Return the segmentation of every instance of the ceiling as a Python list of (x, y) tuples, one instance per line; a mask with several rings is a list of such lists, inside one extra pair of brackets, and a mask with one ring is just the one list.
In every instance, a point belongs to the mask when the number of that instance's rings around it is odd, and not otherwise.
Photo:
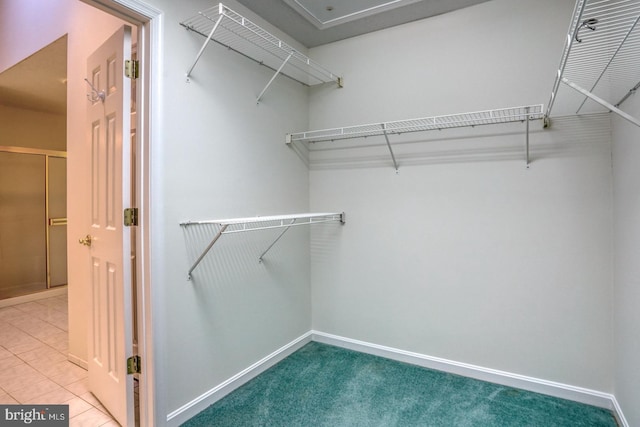
[(243, 5), (302, 44), (309, 48), (409, 22), (442, 14), (484, 2), (489, 0), (237, 0)]
[(20, 62), (0, 73), (0, 105), (39, 111), (56, 114), (66, 114), (67, 87), (66, 83), (67, 69), (67, 36), (65, 35)]

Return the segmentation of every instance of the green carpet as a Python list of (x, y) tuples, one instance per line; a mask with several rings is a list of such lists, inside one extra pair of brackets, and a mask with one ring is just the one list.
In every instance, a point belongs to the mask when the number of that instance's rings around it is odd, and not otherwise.
[(543, 427), (558, 426), (617, 426), (611, 411), (587, 405), (428, 369), (318, 343), (311, 342), (273, 367), (184, 423), (182, 427), (205, 426), (454, 426), (538, 426)]

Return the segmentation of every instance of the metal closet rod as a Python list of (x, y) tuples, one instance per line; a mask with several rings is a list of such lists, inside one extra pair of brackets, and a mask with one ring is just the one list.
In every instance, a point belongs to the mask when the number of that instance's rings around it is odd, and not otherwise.
[(615, 107), (620, 107), (620, 105), (626, 101), (629, 97), (636, 93), (636, 92), (640, 87), (640, 82), (638, 82), (634, 87), (629, 90), (617, 104), (615, 104)]
[(529, 121), (543, 119), (543, 104), (531, 105), (498, 109), (410, 119), (337, 128), (316, 130), (287, 134), (285, 138), (287, 145), (297, 141), (304, 142), (332, 142), (338, 140), (384, 136), (396, 173), (398, 173), (399, 165), (389, 139), (389, 135), (399, 135), (405, 133), (430, 131), (466, 127), (470, 127), (518, 122), (526, 122), (526, 139), (525, 143), (526, 155), (526, 164), (528, 168), (530, 163), (529, 152)]
[(531, 105), (453, 114), (374, 123), (336, 128), (313, 130), (287, 134), (285, 140), (287, 144), (298, 141), (312, 142), (333, 141), (355, 138), (361, 138), (375, 136), (439, 130), (464, 127), (470, 127), (517, 122), (524, 122), (528, 119), (532, 120), (543, 119), (543, 104)]
[[(312, 213), (254, 217), (219, 220), (187, 221), (179, 224), (183, 227), (198, 225), (217, 225), (221, 227), (188, 271), (188, 280), (191, 280), (191, 274), (223, 234), (230, 234), (251, 231), (255, 231), (281, 228), (285, 228), (258, 258), (261, 263), (266, 254), (292, 226), (297, 226), (339, 221), (343, 225), (345, 222), (345, 212), (340, 213)], [(272, 223), (279, 222), (279, 224), (263, 225), (266, 223)], [(229, 227), (237, 227), (239, 228), (229, 230)], [(305, 222), (296, 222), (300, 220)]]

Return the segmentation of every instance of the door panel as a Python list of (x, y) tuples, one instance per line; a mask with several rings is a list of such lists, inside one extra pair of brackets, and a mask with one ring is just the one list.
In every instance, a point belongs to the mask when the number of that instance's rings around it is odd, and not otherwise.
[(87, 139), (91, 149), (89, 162), (91, 170), (90, 197), (89, 239), (85, 241), (91, 253), (90, 315), (89, 336), (89, 385), (92, 392), (121, 425), (134, 425), (133, 377), (126, 372), (126, 359), (132, 355), (132, 323), (131, 290), (132, 272), (130, 259), (131, 249), (131, 234), (129, 228), (123, 226), (122, 211), (130, 202), (131, 173), (130, 164), (130, 106), (131, 81), (124, 76), (124, 59), (131, 56), (131, 28), (125, 25), (109, 39), (87, 60), (87, 77), (98, 91), (104, 91), (104, 101), (96, 96), (89, 102), (87, 118)]

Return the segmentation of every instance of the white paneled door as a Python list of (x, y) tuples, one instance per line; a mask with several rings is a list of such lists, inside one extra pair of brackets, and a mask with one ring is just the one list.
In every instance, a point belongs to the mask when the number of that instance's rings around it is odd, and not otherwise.
[(91, 253), (90, 304), (88, 350), (89, 385), (92, 392), (119, 423), (124, 426), (134, 426), (133, 377), (127, 374), (127, 358), (132, 357), (132, 306), (131, 230), (123, 225), (123, 210), (128, 207), (131, 199), (131, 130), (131, 80), (124, 76), (124, 60), (131, 57), (131, 27), (123, 26), (89, 57), (87, 65), (87, 78), (95, 90), (89, 94), (87, 117), (87, 142), (90, 146), (90, 158), (86, 159), (90, 172), (90, 204), (88, 211), (90, 227), (83, 243), (88, 246)]

